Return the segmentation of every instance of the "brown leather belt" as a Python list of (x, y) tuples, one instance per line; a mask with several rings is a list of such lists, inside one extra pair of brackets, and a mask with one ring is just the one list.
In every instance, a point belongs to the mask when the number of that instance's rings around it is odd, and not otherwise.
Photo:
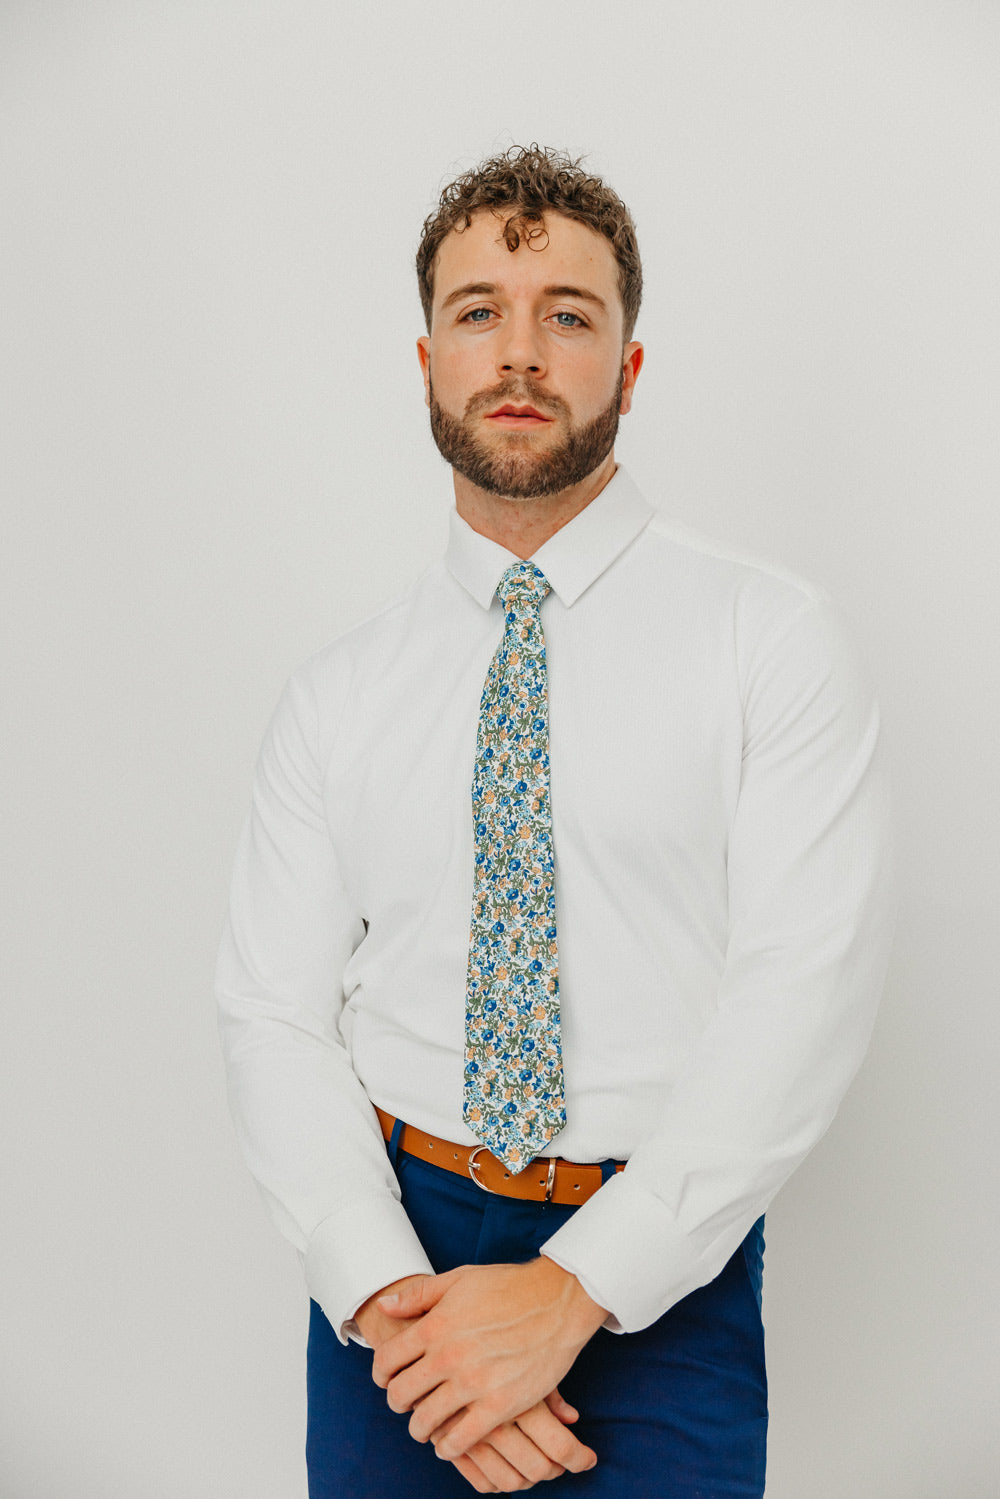
[[(398, 1142), (399, 1148), (421, 1160), (469, 1178), (488, 1193), (537, 1202), (551, 1202), (562, 1205), (577, 1205), (589, 1199), (601, 1186), (604, 1178), (599, 1164), (578, 1164), (559, 1158), (539, 1157), (519, 1173), (511, 1173), (484, 1145), (462, 1146), (435, 1137), (404, 1123)], [(388, 1142), (397, 1121), (389, 1114), (375, 1106), (384, 1137)], [(615, 1171), (622, 1171), (625, 1164), (616, 1162)]]

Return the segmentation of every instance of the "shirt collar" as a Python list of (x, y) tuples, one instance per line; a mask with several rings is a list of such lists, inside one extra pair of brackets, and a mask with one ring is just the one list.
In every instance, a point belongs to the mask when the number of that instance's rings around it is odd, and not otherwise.
[[(544, 543), (530, 560), (539, 567), (564, 606), (570, 607), (642, 531), (655, 512), (620, 465), (604, 489), (575, 517)], [(502, 573), (519, 558), (503, 546), (473, 530), (453, 506), (450, 516), (449, 540), (445, 556), (446, 567), (482, 608), (489, 609)]]

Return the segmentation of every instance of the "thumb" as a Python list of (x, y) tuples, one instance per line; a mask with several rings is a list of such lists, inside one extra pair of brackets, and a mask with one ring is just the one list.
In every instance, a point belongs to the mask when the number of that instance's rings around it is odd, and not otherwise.
[(427, 1275), (396, 1292), (377, 1298), (377, 1306), (387, 1315), (400, 1318), (410, 1318), (420, 1316), (432, 1308), (442, 1298), (450, 1283), (450, 1272), (442, 1275)]
[(557, 1387), (545, 1398), (545, 1402), (554, 1415), (565, 1424), (570, 1424), (576, 1421), (580, 1413), (564, 1399)]

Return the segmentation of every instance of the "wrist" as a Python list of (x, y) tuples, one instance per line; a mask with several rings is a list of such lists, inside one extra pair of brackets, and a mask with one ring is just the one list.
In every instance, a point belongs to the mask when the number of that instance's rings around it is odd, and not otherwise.
[(543, 1255), (532, 1264), (541, 1285), (554, 1304), (558, 1304), (561, 1318), (570, 1337), (582, 1347), (605, 1322), (610, 1313), (592, 1298), (575, 1275), (561, 1266), (557, 1262)]

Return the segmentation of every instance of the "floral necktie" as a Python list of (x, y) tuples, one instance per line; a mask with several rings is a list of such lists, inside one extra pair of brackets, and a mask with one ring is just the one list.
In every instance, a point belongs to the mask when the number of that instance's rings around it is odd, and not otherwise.
[(490, 665), (481, 700), (472, 796), (475, 839), (474, 891), (467, 988), (464, 1118), (475, 1135), (514, 1173), (524, 1168), (566, 1124), (561, 1048), (549, 772), (547, 666), (539, 608), (551, 585), (530, 560), (507, 568), (496, 589), (505, 613), (504, 635)]

